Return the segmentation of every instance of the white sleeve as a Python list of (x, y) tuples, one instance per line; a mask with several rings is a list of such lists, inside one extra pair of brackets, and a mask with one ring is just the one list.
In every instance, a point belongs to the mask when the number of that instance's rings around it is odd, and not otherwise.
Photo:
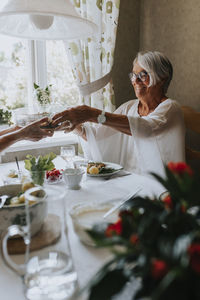
[[(137, 115), (128, 115), (128, 118), (132, 135), (134, 140), (137, 151), (137, 155), (141, 163), (142, 171), (144, 173), (154, 172), (163, 176), (165, 175), (164, 168), (164, 159), (160, 150), (159, 143), (165, 140), (166, 132), (168, 130), (173, 130), (173, 128), (170, 128), (171, 119), (176, 118), (181, 113), (178, 105), (175, 101), (169, 100), (160, 105), (151, 113), (147, 116), (141, 117)], [(170, 137), (169, 133), (167, 136)]]

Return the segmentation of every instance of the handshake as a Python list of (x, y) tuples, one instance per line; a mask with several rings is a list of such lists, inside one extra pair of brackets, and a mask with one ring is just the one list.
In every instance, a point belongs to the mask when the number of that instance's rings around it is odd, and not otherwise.
[(55, 125), (51, 122), (53, 122), (51, 118), (50, 117), (48, 121), (46, 122), (49, 122), (45, 125), (41, 125), (40, 128), (43, 129), (54, 129), (58, 127), (60, 125), (58, 124)]

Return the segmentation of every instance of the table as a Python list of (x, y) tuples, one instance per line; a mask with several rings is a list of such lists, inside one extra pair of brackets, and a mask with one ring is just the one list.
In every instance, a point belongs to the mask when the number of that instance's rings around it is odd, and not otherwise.
[[(140, 187), (142, 188), (138, 195), (152, 197), (160, 195), (165, 189), (156, 181), (149, 177), (135, 174), (125, 176), (112, 178), (108, 180), (101, 178), (95, 178), (87, 177), (83, 180), (81, 190), (69, 190), (66, 198), (68, 210), (76, 203), (87, 201), (102, 201), (102, 199), (108, 201), (118, 198), (135, 191)], [(110, 258), (111, 255), (108, 249), (98, 249), (83, 245), (79, 240), (78, 236), (74, 232), (70, 217), (68, 218), (69, 234), (69, 239), (76, 271), (78, 275), (78, 280), (80, 287), (83, 287), (106, 261)], [(12, 300), (14, 299), (19, 300), (25, 300), (25, 297), (23, 293), (23, 285), (20, 277), (5, 266), (0, 258), (0, 283), (1, 299)], [(15, 163), (0, 164), (0, 175), (8, 173), (10, 169), (16, 169)], [(61, 157), (58, 157), (54, 160), (56, 168), (63, 168), (63, 161)], [(23, 162), (19, 162), (21, 168), (23, 168)], [(65, 187), (65, 183), (59, 183), (59, 185)], [(0, 179), (0, 184), (2, 184), (2, 176)]]

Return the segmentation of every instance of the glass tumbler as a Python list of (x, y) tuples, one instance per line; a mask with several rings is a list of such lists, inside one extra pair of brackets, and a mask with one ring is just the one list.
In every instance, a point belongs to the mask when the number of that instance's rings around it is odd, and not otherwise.
[(60, 149), (60, 156), (66, 161), (66, 165), (65, 168), (72, 168), (74, 167), (73, 162), (73, 160), (75, 156), (75, 146), (73, 145), (69, 145), (65, 146), (62, 146)]
[[(48, 187), (42, 188), (38, 186), (26, 191), (25, 195), (26, 201), (26, 227), (13, 226), (9, 227), (7, 233), (4, 237), (3, 242), (3, 253), (4, 259), (9, 267), (10, 267), (23, 277), (26, 298), (30, 300), (62, 300), (71, 299), (77, 287), (77, 275), (74, 268), (69, 243), (67, 229), (65, 201), (66, 191), (59, 187)], [(25, 246), (25, 265), (19, 265), (12, 261), (8, 254), (7, 243), (8, 239), (17, 234), (20, 235), (24, 240)], [(32, 235), (33, 229), (31, 228), (34, 223), (32, 220), (33, 217), (30, 208), (30, 203), (35, 203), (33, 202), (38, 201), (38, 205), (42, 205), (46, 210), (45, 216), (41, 230), (34, 235)], [(37, 191), (43, 189), (46, 195), (38, 200)]]

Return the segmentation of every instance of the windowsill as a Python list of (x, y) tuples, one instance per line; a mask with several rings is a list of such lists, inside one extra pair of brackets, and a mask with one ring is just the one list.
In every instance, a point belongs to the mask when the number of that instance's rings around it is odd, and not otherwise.
[(21, 141), (14, 144), (5, 150), (1, 154), (1, 163), (5, 162), (14, 161), (16, 156), (17, 156), (19, 160), (20, 160), (24, 159), (27, 154), (35, 155), (36, 156), (41, 154), (42, 155), (51, 152), (58, 154), (60, 153), (60, 147), (64, 145), (70, 144), (74, 144), (76, 147), (76, 151), (77, 153), (78, 143), (78, 139), (76, 135), (72, 133), (66, 134), (62, 132), (55, 132), (53, 137), (51, 137), (45, 138), (37, 142), (25, 141)]
[(55, 132), (53, 137), (48, 137), (41, 140), (37, 142), (25, 141), (21, 141), (14, 144), (7, 149), (6, 152), (12, 152), (21, 150), (25, 150), (42, 148), (50, 146), (55, 146), (60, 145), (60, 146), (67, 144), (73, 143), (77, 143), (77, 136), (74, 134), (73, 133), (65, 134), (62, 132)]

